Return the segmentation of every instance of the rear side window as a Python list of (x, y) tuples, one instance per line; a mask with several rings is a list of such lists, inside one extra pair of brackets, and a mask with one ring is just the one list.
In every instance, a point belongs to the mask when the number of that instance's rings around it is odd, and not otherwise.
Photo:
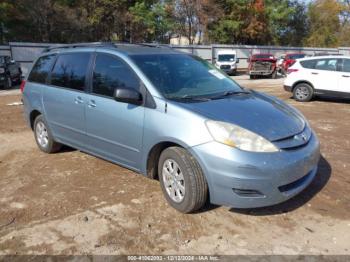
[(303, 67), (309, 69), (313, 69), (315, 68), (316, 60), (307, 60), (305, 61), (300, 61), (300, 63), (302, 66)]
[(345, 72), (350, 72), (350, 59), (343, 59), (343, 64), (342, 71)]
[(56, 56), (57, 55), (47, 55), (49, 56), (44, 56), (39, 58), (31, 71), (31, 72), (28, 78), (28, 81), (33, 82), (44, 84), (46, 83), (47, 79), (48, 76), (51, 69)]
[(104, 54), (97, 54), (96, 59), (93, 77), (93, 93), (102, 95), (112, 97), (114, 93), (114, 91), (117, 87), (122, 88), (140, 90), (140, 81), (132, 69), (123, 61), (119, 58)]
[(83, 91), (85, 87), (85, 79), (87, 71), (90, 58), (90, 53), (74, 53), (72, 54), (63, 54), (59, 56), (52, 72), (51, 77), (51, 84), (56, 86), (68, 88)]
[(315, 69), (319, 70), (336, 71), (337, 69), (337, 59), (320, 59), (319, 61), (318, 59), (315, 65)]

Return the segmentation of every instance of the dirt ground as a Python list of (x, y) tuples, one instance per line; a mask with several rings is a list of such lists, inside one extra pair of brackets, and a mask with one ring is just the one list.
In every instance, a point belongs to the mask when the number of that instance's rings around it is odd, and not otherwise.
[(309, 120), (321, 142), (322, 158), (317, 176), (311, 185), (298, 196), (282, 204), (273, 207), (248, 210), (241, 210), (209, 205), (203, 210), (195, 214), (185, 215), (179, 213), (169, 206), (162, 195), (158, 181), (152, 181), (126, 169), (78, 151), (67, 148), (60, 153), (49, 155), (40, 152), (35, 143), (32, 132), (25, 124), (22, 115), (22, 106), (8, 106), (7, 104), (20, 101), (19, 91), (0, 92), (0, 254), (157, 254), (310, 254), (350, 254), (350, 101), (329, 99), (316, 100), (309, 103), (298, 103), (290, 98), (290, 94), (282, 90), (283, 79), (270, 80), (266, 79), (248, 80), (246, 76), (239, 76), (235, 79), (244, 86), (275, 95), (301, 110)]

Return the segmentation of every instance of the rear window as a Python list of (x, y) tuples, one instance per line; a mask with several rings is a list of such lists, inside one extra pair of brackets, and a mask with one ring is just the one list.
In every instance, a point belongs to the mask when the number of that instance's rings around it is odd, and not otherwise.
[(31, 72), (28, 78), (28, 81), (33, 82), (45, 84), (47, 80), (47, 78), (51, 69), (56, 56), (57, 55), (47, 55), (49, 56), (44, 56), (38, 59)]
[(314, 69), (315, 67), (316, 61), (318, 60), (308, 60), (304, 61), (302, 61), (299, 63), (303, 66), (302, 67), (309, 69)]
[(52, 72), (51, 77), (51, 84), (56, 86), (68, 88), (83, 91), (85, 87), (85, 79), (87, 71), (90, 58), (90, 53), (75, 53), (73, 54), (63, 54), (59, 56)]

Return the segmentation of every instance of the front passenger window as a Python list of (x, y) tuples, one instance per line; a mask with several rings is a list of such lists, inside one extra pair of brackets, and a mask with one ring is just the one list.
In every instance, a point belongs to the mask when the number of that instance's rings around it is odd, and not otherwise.
[(140, 90), (140, 81), (136, 75), (132, 70), (125, 62), (118, 58), (110, 55), (104, 54), (97, 54), (93, 76), (93, 93), (111, 97), (113, 97), (115, 88), (122, 88)]

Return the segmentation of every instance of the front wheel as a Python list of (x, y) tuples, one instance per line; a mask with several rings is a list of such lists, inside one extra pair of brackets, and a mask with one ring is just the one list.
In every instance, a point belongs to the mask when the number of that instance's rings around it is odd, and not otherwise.
[(305, 83), (301, 83), (296, 86), (293, 91), (293, 96), (296, 101), (302, 102), (306, 102), (311, 100), (313, 96), (313, 88), (309, 85)]
[(164, 150), (161, 155), (159, 160), (158, 171), (161, 187), (164, 195), (170, 205), (177, 210), (183, 213), (188, 213), (193, 212), (203, 207), (207, 199), (208, 193), (208, 186), (202, 171), (196, 159), (188, 152), (184, 149), (179, 147), (171, 147)]

